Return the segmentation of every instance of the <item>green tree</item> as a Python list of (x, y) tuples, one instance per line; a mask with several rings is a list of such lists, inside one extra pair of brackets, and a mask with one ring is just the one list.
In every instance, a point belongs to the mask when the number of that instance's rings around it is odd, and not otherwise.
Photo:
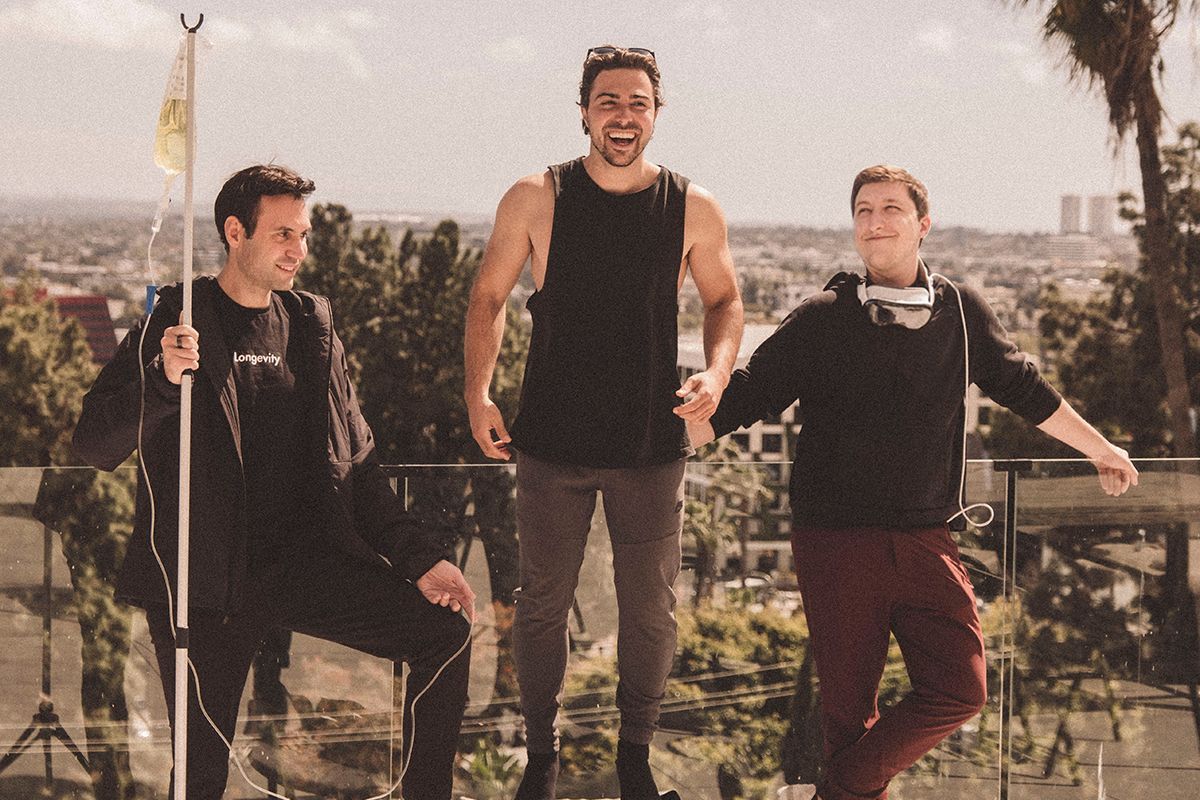
[[(700, 449), (700, 469), (692, 472), (691, 485), (703, 487), (700, 502), (693, 501), (692, 510), (685, 520), (685, 533), (692, 535), (697, 545), (697, 589), (706, 588), (705, 579), (715, 577), (715, 557), (719, 548), (737, 540), (740, 544), (741, 560), (740, 574), (744, 577), (750, 569), (745, 557), (745, 544), (751, 537), (751, 525), (756, 523), (760, 528), (771, 522), (769, 508), (778, 493), (787, 491), (786, 486), (769, 480), (768, 474), (762, 465), (744, 461), (741, 449), (730, 438), (721, 438)], [(707, 518), (703, 513), (707, 506)]]
[[(1056, 283), (1047, 284), (1040, 293), (1039, 331), (1045, 370), (1078, 410), (1109, 438), (1124, 442), (1131, 451), (1143, 456), (1170, 455), (1169, 423), (1164, 404), (1165, 389), (1159, 364), (1157, 337), (1149, 286), (1144, 276), (1113, 268), (1101, 278), (1107, 290), (1081, 302), (1065, 299)], [(1008, 411), (996, 410), (984, 442), (991, 456), (997, 458), (1077, 458), (1076, 451), (1041, 433)]]
[(1178, 133), (1178, 140), (1175, 144), (1166, 146), (1163, 151), (1165, 171), (1169, 189), (1169, 210), (1177, 225), (1179, 245), (1182, 251), (1188, 277), (1190, 318), (1189, 326), (1193, 332), (1198, 328), (1197, 309), (1200, 298), (1200, 122), (1191, 121), (1181, 126)]
[[(1185, 324), (1184, 301), (1179, 289), (1184, 277), (1169, 218), (1168, 195), (1159, 147), (1163, 109), (1157, 88), (1165, 67), (1159, 46), (1185, 9), (1195, 12), (1199, 4), (1182, 0), (1039, 0), (1036, 4), (1045, 9), (1043, 37), (1066, 50), (1066, 66), (1071, 76), (1088, 87), (1101, 89), (1109, 111), (1109, 122), (1118, 145), (1133, 130), (1139, 159), (1144, 205), (1144, 220), (1142, 237), (1143, 261), (1151, 290), (1174, 454), (1178, 457), (1193, 457), (1198, 454), (1191, 422), (1192, 405), (1185, 365)], [(1034, 0), (1017, 0), (1022, 7)]]
[[(753, 612), (738, 607), (708, 608), (680, 615), (678, 652), (667, 695), (686, 701), (687, 711), (675, 712), (663, 724), (697, 734), (700, 738), (684, 740), (678, 747), (717, 766), (718, 791), (723, 799), (764, 797), (768, 786), (782, 767), (780, 747), (794, 713), (790, 699), (799, 664), (807, 652), (807, 633), (801, 616), (785, 617), (772, 610)], [(813, 702), (799, 714), (806, 719), (817, 713)], [(710, 702), (710, 698), (720, 698), (738, 696), (737, 702)]]
[[(376, 435), (380, 458), (386, 463), (429, 463), (464, 464), (479, 461), (462, 398), (463, 372), (461, 349), (470, 287), (482, 257), (478, 250), (462, 247), (459, 226), (451, 220), (441, 222), (428, 237), (417, 237), (410, 228), (396, 245), (384, 227), (371, 227), (355, 233), (352, 217), (344, 207), (318, 205), (313, 208), (309, 260), (301, 280), (304, 288), (331, 297), (339, 332), (358, 383), (360, 401)], [(492, 394), (507, 413), (515, 410), (528, 337), (517, 310), (510, 307)]]
[[(1200, 383), (1196, 380), (1200, 372), (1200, 278), (1200, 155), (1200, 122), (1186, 122), (1178, 128), (1176, 141), (1162, 146), (1163, 177), (1166, 188), (1166, 207), (1171, 236), (1171, 247), (1177, 261), (1182, 267), (1178, 289), (1184, 300), (1187, 317), (1187, 350), (1185, 358), (1193, 405), (1200, 402)], [(1146, 337), (1145, 345), (1156, 344), (1157, 331), (1152, 324), (1153, 308), (1149, 290), (1144, 279), (1139, 279), (1127, 292), (1124, 307), (1114, 305), (1114, 311), (1124, 312), (1131, 328), (1138, 330)], [(1121, 215), (1132, 223), (1133, 231), (1142, 249), (1146, 250), (1147, 223), (1145, 211), (1131, 194), (1122, 194), (1121, 199)], [(1152, 357), (1157, 355), (1156, 347), (1148, 352)]]
[[(1155, 322), (1153, 293), (1148, 275), (1111, 270), (1104, 278), (1108, 291), (1084, 303), (1065, 303), (1052, 289), (1042, 296), (1044, 312), (1040, 323), (1043, 343), (1059, 374), (1064, 391), (1078, 401), (1086, 416), (1107, 432), (1127, 435), (1135, 453), (1153, 455), (1170, 455), (1169, 423), (1164, 408), (1165, 386), (1159, 366), (1158, 327)], [(1200, 401), (1200, 338), (1195, 310), (1200, 299), (1200, 237), (1196, 236), (1200, 208), (1200, 127), (1194, 122), (1180, 126), (1177, 141), (1162, 147), (1162, 164), (1172, 251), (1183, 269), (1177, 290), (1192, 312), (1186, 336), (1188, 349), (1185, 361), (1193, 402)], [(1195, 572), (1197, 565), (1189, 565), (1187, 524), (1176, 524), (1166, 529), (1166, 601), (1159, 610), (1159, 623), (1174, 633), (1163, 640), (1176, 642), (1178, 648), (1164, 648), (1160, 660), (1188, 658), (1198, 645), (1193, 603), (1189, 601), (1189, 569)], [(1145, 216), (1132, 197), (1122, 196), (1122, 215), (1132, 222), (1135, 234), (1144, 245), (1147, 230)]]
[(34, 518), (61, 536), (63, 552), (70, 572), (73, 610), (80, 627), (81, 669), (81, 701), (88, 744), (89, 769), (96, 800), (124, 800), (135, 796), (136, 789), (129, 760), (128, 710), (123, 686), (132, 637), (132, 608), (116, 599), (116, 581), (132, 531), (135, 489), (134, 470), (123, 469), (110, 473), (88, 468), (45, 468), (33, 511)]
[[(131, 633), (131, 610), (115, 599), (115, 580), (132, 527), (134, 489), (131, 471), (104, 473), (87, 468), (46, 468), (33, 510), (33, 518), (62, 535), (62, 547), (70, 570), (74, 611), (81, 630), (82, 678), (81, 693), (93, 790), (98, 800), (125, 800), (135, 789), (129, 762), (128, 714), (123, 686)], [(65, 466), (73, 463), (70, 441), (84, 396), (97, 372), (83, 331), (76, 321), (60, 319), (51, 301), (40, 299), (37, 286), (27, 279), (10, 294), (0, 295), (0, 431), (0, 467)]]
[(82, 328), (73, 320), (61, 322), (51, 300), (38, 300), (38, 289), (31, 280), (24, 280), (9, 294), (0, 295), (0, 354), (4, 355), (0, 369), (0, 430), (4, 431), (0, 461), (3, 466), (45, 466), (71, 463), (70, 439), (83, 397), (96, 373)]
[(693, 607), (699, 607), (702, 603), (711, 601), (716, 573), (716, 554), (725, 546), (735, 541), (737, 534), (735, 525), (715, 505), (687, 497), (685, 504), (684, 534), (692, 538), (695, 548)]
[[(304, 288), (330, 297), (366, 418), (371, 423), (380, 459), (386, 464), (470, 464), (480, 459), (461, 397), (464, 380), (462, 346), (470, 287), (481, 261), (481, 252), (463, 246), (458, 225), (449, 219), (438, 224), (430, 236), (418, 236), (408, 229), (397, 244), (382, 226), (355, 230), (352, 215), (340, 205), (316, 205), (312, 211), (309, 258), (301, 280)], [(495, 692), (498, 697), (516, 696), (515, 674), (510, 654), (513, 596), (518, 583), (513, 483), (510, 471), (501, 466), (453, 467), (404, 470), (404, 488), (411, 510), (452, 537), (480, 540), (487, 558), (499, 651)], [(515, 308), (510, 307), (492, 395), (508, 415), (515, 410), (528, 336)]]

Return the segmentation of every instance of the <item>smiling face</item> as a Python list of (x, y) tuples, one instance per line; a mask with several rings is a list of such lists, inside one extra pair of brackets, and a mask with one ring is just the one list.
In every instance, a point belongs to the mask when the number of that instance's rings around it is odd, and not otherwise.
[(930, 230), (931, 220), (928, 214), (921, 217), (906, 185), (895, 180), (863, 184), (855, 198), (853, 209), (856, 250), (862, 259), (871, 282), (887, 286), (904, 287), (911, 285), (916, 280), (918, 269), (918, 252), (921, 241)]
[(587, 106), (580, 109), (591, 143), (591, 151), (600, 155), (609, 164), (616, 167), (626, 167), (638, 160), (652, 137), (657, 114), (653, 87), (647, 74), (642, 69), (618, 68), (600, 72), (593, 83)]
[(247, 236), (245, 229), (236, 217), (230, 216), (225, 219), (225, 232), (229, 245), (229, 256), (218, 278), (222, 288), (235, 302), (247, 307), (264, 307), (269, 305), (271, 291), (291, 289), (298, 269), (307, 253), (307, 239), (311, 226), (305, 200), (288, 195), (268, 195), (260, 198), (256, 214), (253, 236)]

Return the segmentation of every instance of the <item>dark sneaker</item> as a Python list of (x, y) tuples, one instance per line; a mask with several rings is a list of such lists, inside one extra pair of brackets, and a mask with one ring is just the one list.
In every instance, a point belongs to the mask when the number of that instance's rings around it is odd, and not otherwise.
[(673, 790), (660, 794), (655, 782), (648, 761), (649, 745), (639, 745), (619, 739), (616, 766), (620, 788), (621, 800), (680, 800), (678, 793)]

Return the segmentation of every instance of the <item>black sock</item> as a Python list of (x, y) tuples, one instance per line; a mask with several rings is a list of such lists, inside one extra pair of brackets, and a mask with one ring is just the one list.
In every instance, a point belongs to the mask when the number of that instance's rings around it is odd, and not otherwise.
[(517, 790), (514, 800), (555, 800), (556, 794), (556, 785), (559, 766), (557, 752), (543, 753), (529, 752), (528, 761), (520, 784)]
[(658, 800), (659, 793), (648, 763), (649, 746), (636, 744), (619, 739), (616, 764), (621, 796), (621, 800)]

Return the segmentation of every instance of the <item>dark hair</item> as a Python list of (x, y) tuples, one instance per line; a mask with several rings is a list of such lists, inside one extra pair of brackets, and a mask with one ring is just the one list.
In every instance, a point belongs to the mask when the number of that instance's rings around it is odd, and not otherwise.
[(864, 169), (858, 173), (853, 182), (851, 200), (851, 210), (853, 215), (857, 195), (862, 186), (871, 183), (896, 182), (904, 184), (916, 208), (918, 218), (925, 218), (929, 212), (928, 192), (923, 184), (907, 171), (899, 167), (888, 165), (876, 165)]
[(214, 206), (215, 223), (221, 240), (227, 253), (230, 248), (224, 232), (224, 224), (229, 216), (235, 217), (245, 229), (248, 238), (253, 236), (261, 197), (270, 196), (289, 195), (297, 199), (302, 199), (314, 191), (315, 185), (311, 180), (305, 179), (286, 167), (272, 164), (268, 165), (254, 165), (243, 169), (229, 177), (218, 194)]
[[(645, 53), (632, 51), (619, 47), (604, 45), (613, 48), (611, 52), (591, 53), (584, 62), (579, 91), (579, 105), (586, 109), (589, 104), (591, 90), (597, 77), (601, 72), (614, 69), (638, 69), (644, 71), (649, 79), (653, 89), (653, 95), (656, 110), (665, 105), (661, 89), (661, 76), (654, 57)], [(583, 124), (584, 132), (588, 132), (585, 120)]]

